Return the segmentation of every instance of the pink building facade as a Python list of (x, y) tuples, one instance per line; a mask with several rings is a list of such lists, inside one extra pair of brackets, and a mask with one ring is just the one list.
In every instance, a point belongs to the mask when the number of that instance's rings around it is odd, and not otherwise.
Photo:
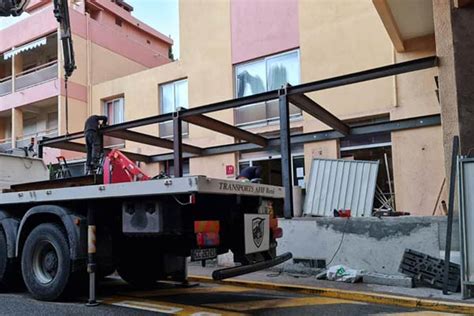
[[(58, 24), (53, 16), (52, 0), (33, 0), (27, 10), (29, 16), (0, 32), (0, 151), (8, 152), (28, 146), (32, 139), (79, 131), (86, 117), (91, 114), (90, 103), (90, 92), (92, 85), (169, 63), (169, 51), (173, 43), (171, 39), (138, 20), (132, 16), (133, 7), (122, 1), (91, 0), (70, 2), (70, 12), (77, 69), (70, 79), (68, 86), (69, 106), (66, 114), (64, 75), (62, 67), (62, 50), (59, 35)], [(47, 161), (55, 161), (60, 152), (52, 150), (44, 155)]]

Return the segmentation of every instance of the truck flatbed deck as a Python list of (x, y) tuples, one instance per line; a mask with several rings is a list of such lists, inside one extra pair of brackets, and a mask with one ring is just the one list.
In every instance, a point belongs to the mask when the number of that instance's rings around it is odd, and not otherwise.
[[(284, 190), (282, 187), (231, 180), (212, 179), (205, 176), (189, 176), (180, 178), (160, 179), (149, 181), (110, 184), (88, 185), (73, 187), (17, 191), (21, 186), (20, 184), (14, 192), (0, 194), (0, 206), (14, 204), (58, 202), (63, 201), (77, 201), (82, 200), (143, 197), (148, 196), (198, 193), (215, 194), (225, 194), (247, 196), (255, 196), (280, 199), (284, 198)], [(29, 188), (33, 188), (35, 184), (31, 184)]]

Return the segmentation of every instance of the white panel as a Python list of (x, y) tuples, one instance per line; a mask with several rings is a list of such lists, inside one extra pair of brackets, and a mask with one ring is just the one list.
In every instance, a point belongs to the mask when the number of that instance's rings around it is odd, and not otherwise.
[(464, 264), (463, 267), (464, 281), (470, 282), (474, 282), (474, 159), (466, 159), (461, 160), (460, 167), (461, 191), (460, 189), (461, 199), (461, 214), (462, 218), (461, 225), (461, 232), (462, 234), (461, 239), (463, 243), (464, 256), (463, 260)]
[(333, 216), (333, 209), (351, 209), (352, 216), (371, 216), (375, 192), (379, 161), (338, 160), (324, 159), (314, 159), (311, 168), (304, 207), (305, 214), (319, 216)]
[(260, 252), (268, 250), (269, 248), (270, 225), (269, 223), (270, 219), (268, 214), (244, 214), (244, 223), (245, 245), (245, 253), (248, 254)]

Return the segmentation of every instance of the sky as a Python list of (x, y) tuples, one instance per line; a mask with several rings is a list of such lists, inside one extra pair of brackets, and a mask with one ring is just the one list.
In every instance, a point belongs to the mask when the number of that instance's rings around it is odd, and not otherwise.
[[(125, 1), (134, 7), (133, 16), (159, 31), (165, 35), (170, 36), (174, 40), (173, 51), (175, 58), (179, 58), (179, 21), (178, 0), (127, 0)], [(20, 18), (0, 18), (0, 30), (11, 25), (27, 16), (27, 14), (23, 14)]]
[(175, 58), (179, 58), (179, 21), (178, 0), (127, 0), (125, 1), (134, 7), (133, 16), (159, 31), (165, 35), (170, 36), (174, 40), (173, 51)]

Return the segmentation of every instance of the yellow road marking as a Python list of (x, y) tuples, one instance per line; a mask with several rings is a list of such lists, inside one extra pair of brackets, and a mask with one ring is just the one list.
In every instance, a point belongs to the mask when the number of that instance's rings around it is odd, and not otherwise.
[(105, 304), (148, 311), (184, 316), (204, 316), (233, 315), (246, 315), (239, 313), (233, 313), (212, 308), (205, 307), (193, 306), (167, 302), (127, 297), (117, 296), (113, 296), (102, 301)]
[(116, 306), (138, 309), (150, 311), (155, 312), (159, 312), (169, 314), (175, 314), (182, 311), (184, 309), (174, 306), (170, 306), (147, 302), (138, 302), (130, 300), (123, 300), (110, 304)]
[(244, 287), (226, 286), (214, 286), (212, 287), (205, 287), (183, 288), (161, 289), (146, 291), (122, 292), (118, 295), (137, 297), (143, 297), (168, 296), (185, 294), (216, 293), (232, 293), (249, 292), (253, 290)]
[(378, 293), (350, 290), (346, 290), (298, 285), (283, 284), (267, 282), (241, 280), (233, 278), (215, 282), (211, 277), (194, 275), (188, 277), (188, 281), (213, 283), (246, 287), (257, 289), (273, 290), (315, 295), (323, 297), (328, 297), (358, 301), (377, 304), (383, 304), (416, 308), (421, 308), (438, 311), (447, 312), (466, 313), (474, 316), (474, 304), (422, 298), (382, 293)]
[(243, 312), (261, 309), (272, 309), (288, 307), (295, 307), (304, 306), (319, 305), (342, 304), (363, 304), (363, 303), (337, 299), (321, 297), (304, 297), (300, 298), (284, 298), (264, 300), (252, 301), (239, 302), (233, 303), (223, 303), (207, 304), (203, 306), (221, 309), (220, 308), (242, 312)]
[(448, 313), (436, 312), (422, 311), (418, 311), (417, 312), (413, 312), (393, 313), (383, 313), (375, 314), (375, 316), (432, 316), (455, 315), (459, 315), (461, 314)]

